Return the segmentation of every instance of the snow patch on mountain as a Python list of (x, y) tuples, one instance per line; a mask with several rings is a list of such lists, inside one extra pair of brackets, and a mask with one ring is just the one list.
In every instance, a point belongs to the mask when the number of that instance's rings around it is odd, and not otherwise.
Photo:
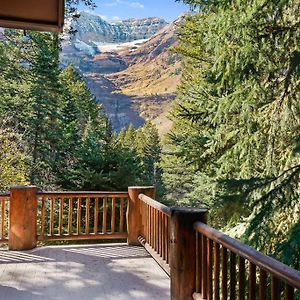
[(133, 51), (139, 48), (144, 43), (148, 41), (150, 39), (139, 39), (141, 40), (136, 40), (131, 42), (119, 43), (94, 43), (98, 46), (97, 47), (101, 53), (114, 52), (123, 50), (129, 48)]

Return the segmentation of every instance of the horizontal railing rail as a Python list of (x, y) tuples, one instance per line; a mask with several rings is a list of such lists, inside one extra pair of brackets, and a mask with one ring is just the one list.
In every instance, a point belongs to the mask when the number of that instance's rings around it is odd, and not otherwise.
[(170, 236), (170, 225), (171, 209), (168, 207), (145, 195), (141, 194), (140, 193), (139, 198), (141, 201), (140, 209), (142, 218), (142, 236), (138, 237), (140, 242), (159, 264), (165, 271), (166, 273), (170, 275), (170, 242), (169, 244)]
[(258, 299), (263, 300), (268, 299), (277, 300), (284, 296), (286, 300), (293, 300), (295, 289), (300, 289), (300, 272), (297, 271), (270, 257), (265, 255), (242, 243), (216, 230), (201, 222), (196, 222), (194, 226), (197, 233), (197, 250), (196, 273), (196, 292), (193, 299), (220, 299), (220, 295), (225, 300), (230, 294), (230, 299), (235, 299), (238, 294), (240, 299), (245, 299), (245, 295), (249, 295), (248, 299)]
[(78, 196), (83, 197), (98, 197), (99, 195), (103, 196), (116, 197), (122, 198), (121, 197), (127, 198), (128, 196), (128, 192), (121, 192), (101, 191), (40, 191), (36, 193), (39, 196), (57, 196), (74, 197)]
[(0, 196), (0, 205), (1, 215), (0, 219), (1, 223), (0, 231), (1, 229), (0, 236), (0, 242), (6, 242), (8, 241), (9, 225), (9, 206), (10, 194), (8, 193), (1, 193)]
[(122, 192), (38, 192), (38, 209), (39, 223), (38, 240), (42, 241), (65, 240), (100, 239), (123, 239), (127, 238), (126, 218), (126, 213), (128, 201), (128, 193)]
[(140, 200), (146, 204), (170, 217), (171, 215), (172, 209), (169, 207), (147, 196), (142, 194), (140, 194), (139, 197)]

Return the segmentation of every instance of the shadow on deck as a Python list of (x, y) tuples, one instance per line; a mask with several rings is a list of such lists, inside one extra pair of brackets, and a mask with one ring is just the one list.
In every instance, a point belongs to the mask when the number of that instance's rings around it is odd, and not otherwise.
[(41, 299), (45, 300), (52, 299), (81, 299), (92, 299), (107, 300), (116, 299), (120, 300), (131, 299), (170, 299), (170, 284), (169, 277), (142, 247), (127, 246), (126, 244), (105, 244), (100, 245), (53, 246), (40, 248), (24, 252), (16, 252), (5, 250), (0, 250), (0, 299)]

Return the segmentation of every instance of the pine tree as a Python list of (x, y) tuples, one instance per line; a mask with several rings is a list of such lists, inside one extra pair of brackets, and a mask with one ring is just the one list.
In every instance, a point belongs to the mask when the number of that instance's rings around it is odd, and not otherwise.
[[(169, 160), (178, 163), (177, 168), (180, 173), (187, 165), (192, 170), (193, 178), (185, 196), (186, 200), (198, 205), (197, 199), (203, 199), (203, 203), (212, 208), (215, 225), (225, 228), (235, 226), (239, 234), (244, 233), (245, 240), (259, 249), (282, 258), (299, 257), (299, 247), (289, 247), (296, 252), (287, 251), (288, 239), (295, 241), (293, 234), (299, 223), (299, 179), (300, 169), (296, 143), (299, 135), (299, 102), (300, 54), (298, 42), (300, 35), (299, 0), (281, 1), (200, 1), (183, 1), (192, 5), (198, 13), (186, 17), (179, 31), (179, 44), (177, 51), (184, 57), (182, 82), (178, 94), (177, 105), (173, 112), (174, 127), (170, 139), (169, 150), (171, 154)], [(288, 263), (296, 265), (296, 259)], [(234, 213), (224, 214), (227, 210)]]
[(26, 176), (26, 155), (24, 149), (24, 144), (21, 136), (17, 134), (6, 124), (4, 120), (1, 120), (0, 133), (0, 192), (6, 192), (13, 186), (26, 184), (28, 182)]
[[(29, 142), (32, 149), (32, 166), (30, 177), (33, 184), (38, 183), (42, 185), (52, 183), (54, 175), (52, 171), (53, 164), (57, 163), (57, 154), (58, 140), (61, 138), (59, 130), (59, 123), (58, 108), (60, 95), (59, 76), (59, 40), (57, 34), (35, 33), (31, 32), (28, 37), (34, 48), (33, 61), (31, 65), (32, 83), (30, 94), (32, 101), (32, 114), (29, 121), (32, 125)], [(45, 183), (42, 182), (46, 179)]]
[(130, 124), (126, 131), (126, 133), (124, 137), (123, 146), (129, 148), (129, 149), (133, 149), (134, 145), (135, 135), (136, 133), (133, 124)]

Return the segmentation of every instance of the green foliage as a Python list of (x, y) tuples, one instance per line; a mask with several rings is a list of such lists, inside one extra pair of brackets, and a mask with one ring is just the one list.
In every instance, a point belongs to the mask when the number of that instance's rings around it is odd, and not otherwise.
[[(279, 255), (276, 245), (287, 245), (291, 239), (287, 239), (299, 221), (299, 156), (298, 152), (299, 130), (300, 52), (299, 45), (300, 31), (299, 0), (275, 1), (234, 1), (222, 0), (202, 1), (182, 1), (191, 5), (201, 12), (186, 17), (179, 32), (179, 45), (176, 50), (184, 57), (183, 68), (183, 79), (178, 91), (178, 99), (172, 114), (174, 125), (172, 133), (169, 137), (168, 148), (169, 155), (165, 159), (166, 174), (165, 179), (166, 185), (172, 189), (173, 184), (169, 170), (171, 166), (175, 175), (184, 174), (188, 165), (191, 174), (185, 175), (191, 185), (183, 187), (184, 195), (178, 193), (177, 202), (189, 203), (193, 205), (205, 205), (211, 208), (211, 223), (225, 229), (236, 225), (239, 235), (244, 234), (245, 241), (270, 254)], [(299, 247), (291, 247), (292, 257), (299, 257)]]
[(127, 130), (122, 130), (119, 134), (118, 139), (121, 147), (120, 151), (131, 154), (135, 159), (131, 163), (136, 173), (134, 183), (138, 185), (154, 185), (156, 189), (157, 198), (161, 199), (164, 192), (162, 181), (162, 170), (160, 166), (162, 148), (161, 147), (160, 140), (157, 129), (151, 122), (147, 122), (143, 127), (136, 130), (131, 124)]
[(21, 136), (17, 135), (14, 131), (9, 128), (10, 127), (6, 128), (6, 124), (2, 121), (2, 125), (0, 129), (0, 191), (4, 192), (8, 190), (11, 186), (22, 185), (27, 184), (26, 175), (26, 166), (25, 161), (26, 158), (24, 152), (22, 140)]
[[(0, 43), (0, 65), (1, 69), (0, 78), (1, 85), (0, 112), (2, 117), (9, 118), (8, 127), (24, 139), (24, 147), (20, 149), (22, 156), (16, 158), (22, 168), (18, 168), (23, 176), (15, 176), (19, 182), (24, 182), (25, 178), (29, 178), (31, 184), (35, 184), (44, 189), (93, 190), (126, 190), (129, 185), (140, 184), (155, 184), (160, 175), (155, 166), (158, 162), (160, 153), (159, 139), (156, 129), (148, 123), (142, 131), (141, 147), (135, 145), (136, 139), (136, 132), (132, 125), (121, 132), (119, 137), (112, 133), (111, 126), (102, 108), (91, 94), (85, 83), (72, 66), (63, 69), (59, 68), (59, 56), (60, 42), (56, 34), (29, 32), (24, 36), (21, 31), (7, 30), (5, 33), (6, 39)], [(7, 183), (3, 188), (10, 186), (8, 180)], [(6, 164), (9, 169), (12, 165)]]

